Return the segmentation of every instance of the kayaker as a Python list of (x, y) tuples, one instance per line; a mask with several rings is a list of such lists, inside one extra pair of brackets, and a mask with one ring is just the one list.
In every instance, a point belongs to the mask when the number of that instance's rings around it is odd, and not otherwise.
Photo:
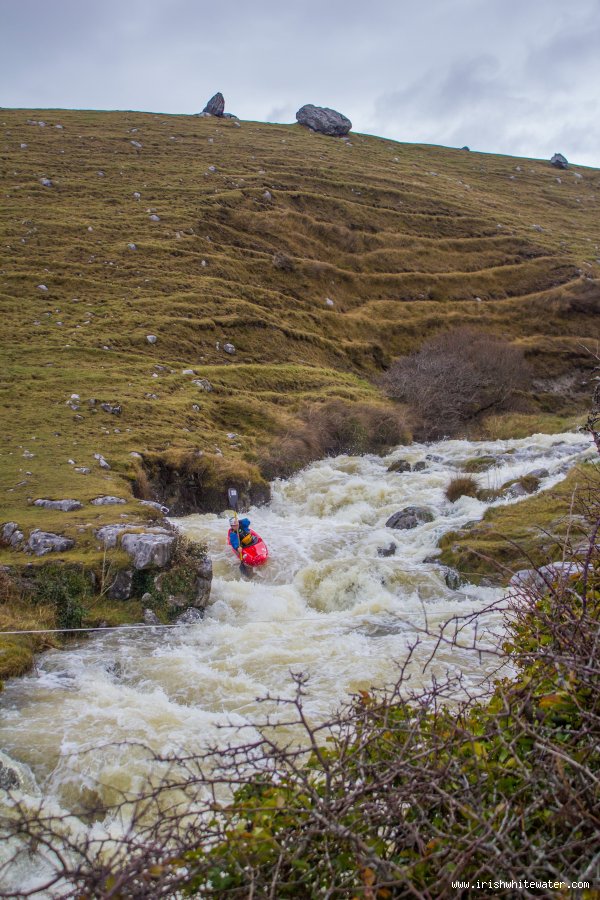
[(253, 542), (253, 536), (250, 530), (250, 520), (247, 518), (238, 519), (232, 516), (229, 520), (230, 529), (229, 536), (230, 543), (233, 549), (237, 552), (240, 547), (250, 546)]

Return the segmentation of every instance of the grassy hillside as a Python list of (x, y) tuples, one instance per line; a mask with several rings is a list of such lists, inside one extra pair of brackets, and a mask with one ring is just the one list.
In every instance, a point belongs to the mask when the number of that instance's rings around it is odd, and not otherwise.
[[(71, 534), (79, 545), (69, 556), (96, 551), (91, 528), (124, 514), (139, 522), (153, 514), (132, 500), (133, 483), (139, 496), (152, 492), (146, 476), (164, 465), (184, 468), (191, 490), (219, 490), (225, 479), (261, 486), (260, 463), (268, 449), (296, 427), (298, 413), (326, 400), (383, 404), (376, 378), (396, 355), (408, 353), (438, 329), (466, 323), (502, 334), (524, 347), (536, 372), (536, 412), (562, 415), (576, 399), (588, 360), (583, 346), (599, 339), (600, 283), (600, 171), (574, 167), (561, 173), (544, 161), (521, 160), (352, 135), (348, 141), (322, 137), (297, 126), (136, 113), (6, 110), (2, 112), (2, 242), (4, 262), (0, 271), (2, 314), (0, 520)], [(84, 509), (67, 514), (30, 506), (37, 497), (81, 499)], [(102, 493), (128, 498), (127, 507), (93, 507), (87, 502)], [(112, 468), (102, 470), (93, 454), (102, 453)], [(103, 409), (102, 404), (121, 407), (120, 415)], [(16, 557), (3, 548), (0, 563)]]

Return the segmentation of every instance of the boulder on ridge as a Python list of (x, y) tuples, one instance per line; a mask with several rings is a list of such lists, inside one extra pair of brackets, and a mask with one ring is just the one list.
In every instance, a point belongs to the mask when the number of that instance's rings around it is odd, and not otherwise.
[(560, 153), (555, 153), (552, 157), (550, 161), (551, 165), (557, 168), (562, 169), (568, 169), (568, 162), (566, 158)]
[(221, 92), (217, 92), (207, 103), (202, 112), (211, 115), (219, 117), (223, 117), (225, 105), (224, 95)]
[(319, 133), (330, 136), (343, 136), (347, 134), (352, 127), (352, 122), (342, 114), (335, 110), (323, 107), (318, 107), (312, 104), (306, 104), (297, 111), (296, 116), (298, 123), (306, 126)]

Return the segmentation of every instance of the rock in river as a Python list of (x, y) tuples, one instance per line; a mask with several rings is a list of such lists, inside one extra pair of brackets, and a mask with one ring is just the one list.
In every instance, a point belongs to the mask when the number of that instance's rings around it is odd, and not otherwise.
[(433, 513), (429, 509), (422, 507), (410, 506), (392, 515), (385, 524), (388, 527), (400, 530), (407, 530), (415, 528), (419, 525), (433, 521), (434, 517)]

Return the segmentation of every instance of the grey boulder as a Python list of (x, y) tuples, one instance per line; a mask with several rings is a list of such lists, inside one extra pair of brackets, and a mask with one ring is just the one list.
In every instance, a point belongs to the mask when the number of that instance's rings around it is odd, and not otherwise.
[(196, 597), (195, 598), (195, 607), (205, 607), (210, 597), (213, 574), (212, 562), (210, 558), (206, 556), (205, 560), (198, 565), (195, 586)]
[(109, 589), (108, 594), (111, 599), (122, 600), (128, 600), (131, 595), (133, 579), (133, 570), (122, 570), (118, 572)]
[(213, 116), (222, 117), (224, 113), (225, 103), (224, 97), (221, 92), (217, 92), (207, 103), (202, 112)]
[(23, 540), (24, 536), (23, 532), (19, 528), (18, 524), (13, 522), (7, 522), (2, 528), (2, 542), (14, 548)]
[(423, 507), (410, 506), (392, 515), (385, 523), (387, 527), (399, 530), (409, 530), (434, 520), (434, 516), (431, 511)]
[(166, 533), (132, 533), (122, 536), (121, 545), (131, 558), (135, 569), (139, 570), (154, 567), (163, 568), (170, 562), (175, 548), (176, 539), (175, 535)]
[(127, 502), (125, 499), (116, 497), (114, 496), (108, 495), (95, 498), (96, 499), (91, 500), (91, 504), (96, 506), (109, 505), (124, 504)]
[(175, 621), (176, 625), (191, 625), (199, 623), (203, 617), (202, 612), (196, 608), (190, 607), (177, 617)]
[(404, 459), (400, 459), (393, 462), (389, 465), (387, 471), (390, 472), (395, 472), (399, 473), (410, 472), (412, 469), (411, 463)]
[(559, 561), (545, 565), (537, 569), (525, 569), (517, 571), (510, 579), (509, 586), (518, 589), (527, 589), (537, 591), (544, 591), (551, 583), (582, 574), (585, 568), (582, 563), (571, 561)]
[(143, 620), (146, 625), (155, 626), (160, 625), (160, 621), (157, 616), (155, 612), (148, 608), (145, 608), (143, 615)]
[(170, 510), (169, 511), (169, 507), (162, 505), (158, 502), (146, 500), (140, 500), (139, 503), (144, 506), (152, 508), (160, 512), (164, 515), (168, 515)]
[(80, 502), (72, 499), (57, 500), (41, 499), (34, 500), (34, 506), (43, 508), (67, 512), (81, 509), (84, 505)]
[(62, 552), (70, 549), (75, 545), (75, 541), (69, 538), (52, 533), (44, 532), (38, 529), (34, 529), (30, 534), (25, 549), (33, 553), (37, 556), (41, 556), (51, 552)]
[(559, 153), (555, 153), (550, 160), (551, 164), (555, 167), (563, 170), (568, 168), (568, 163), (567, 159), (563, 155)]
[(306, 126), (319, 133), (330, 136), (343, 136), (347, 134), (352, 127), (352, 122), (342, 114), (332, 109), (323, 107), (318, 107), (312, 104), (306, 104), (297, 111), (296, 118), (299, 123)]
[(95, 533), (96, 535), (103, 544), (108, 549), (114, 548), (117, 544), (120, 535), (132, 526), (122, 524), (113, 524), (100, 527)]

